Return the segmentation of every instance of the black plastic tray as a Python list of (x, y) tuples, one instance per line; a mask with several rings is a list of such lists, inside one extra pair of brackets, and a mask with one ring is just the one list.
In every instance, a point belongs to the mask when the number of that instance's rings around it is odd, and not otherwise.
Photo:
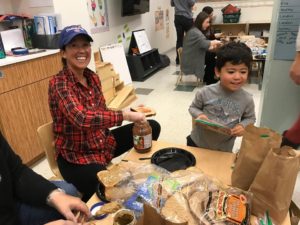
[(153, 154), (151, 158), (151, 163), (152, 163), (166, 169), (167, 170), (171, 172), (178, 170), (185, 169), (192, 166), (195, 166), (196, 162), (196, 160), (193, 154), (183, 149), (172, 147), (168, 148), (165, 148), (158, 151)]

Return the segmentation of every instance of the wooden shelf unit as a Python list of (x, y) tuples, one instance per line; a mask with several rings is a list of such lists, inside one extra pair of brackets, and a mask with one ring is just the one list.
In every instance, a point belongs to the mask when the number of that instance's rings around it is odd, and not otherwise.
[[(257, 33), (255, 36), (257, 37), (261, 37), (264, 30), (270, 31), (270, 22), (250, 22), (248, 23), (227, 23), (213, 24), (212, 26), (216, 32), (221, 32), (225, 33), (226, 36), (237, 36), (240, 31), (241, 33), (241, 31), (245, 33), (245, 35), (250, 35), (256, 33)], [(258, 35), (257, 35), (258, 33), (260, 34)]]

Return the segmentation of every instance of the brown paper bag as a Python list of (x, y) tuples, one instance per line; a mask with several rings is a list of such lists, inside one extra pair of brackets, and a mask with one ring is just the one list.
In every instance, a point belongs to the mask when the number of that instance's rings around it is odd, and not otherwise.
[(144, 204), (144, 210), (143, 215), (139, 221), (138, 221), (137, 225), (187, 225), (187, 223), (173, 223), (164, 219), (155, 209), (150, 206), (146, 204)]
[(253, 193), (252, 209), (252, 213), (257, 216), (262, 216), (268, 210), (272, 219), (275, 224), (280, 224), (284, 220), (287, 215), (291, 201), (292, 196), (300, 165), (299, 158), (296, 153), (292, 148), (286, 146), (281, 148), (272, 149), (268, 154), (260, 168), (249, 190), (249, 191)]
[(280, 147), (281, 141), (281, 135), (270, 129), (266, 128), (261, 128), (250, 125), (246, 127), (238, 157), (232, 174), (232, 186), (237, 187), (244, 190), (248, 190), (255, 176), (266, 156), (271, 148), (276, 148)]

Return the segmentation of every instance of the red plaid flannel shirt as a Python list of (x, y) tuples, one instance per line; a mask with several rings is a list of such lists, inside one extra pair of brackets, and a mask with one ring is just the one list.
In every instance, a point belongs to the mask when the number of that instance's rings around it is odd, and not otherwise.
[(84, 75), (87, 80), (88, 87), (83, 86), (70, 70), (65, 68), (50, 80), (49, 85), (49, 94), (48, 92), (50, 110), (53, 120), (53, 129), (55, 137), (56, 157), (61, 154), (63, 158), (72, 163), (79, 164), (85, 164), (96, 163), (105, 165), (111, 161), (116, 144), (115, 140), (108, 128), (122, 124), (123, 118), (122, 111), (112, 111), (107, 109), (101, 88), (101, 84), (98, 75), (88, 69), (84, 69)]

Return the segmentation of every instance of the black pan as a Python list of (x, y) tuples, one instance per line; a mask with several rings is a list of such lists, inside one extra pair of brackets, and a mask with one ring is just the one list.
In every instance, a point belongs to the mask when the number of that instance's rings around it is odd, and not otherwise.
[(185, 169), (192, 166), (195, 166), (196, 162), (196, 160), (193, 154), (183, 149), (172, 147), (168, 147), (170, 148), (165, 148), (158, 151), (153, 154), (151, 158), (151, 163), (152, 163), (166, 169), (167, 170), (171, 172), (178, 170)]
[(110, 202), (106, 199), (105, 194), (105, 186), (100, 182), (99, 182), (96, 189), (96, 194), (100, 200), (103, 200), (101, 201), (108, 203), (106, 202)]

